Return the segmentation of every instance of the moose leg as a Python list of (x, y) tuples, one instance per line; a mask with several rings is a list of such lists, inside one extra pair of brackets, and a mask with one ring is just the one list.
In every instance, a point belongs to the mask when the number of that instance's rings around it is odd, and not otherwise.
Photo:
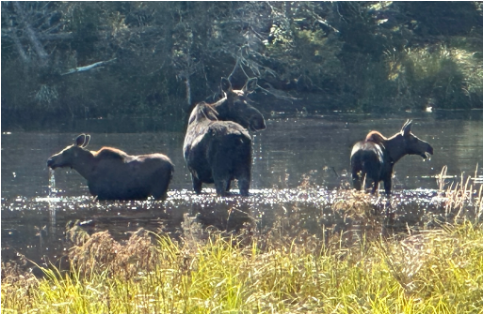
[(161, 184), (159, 184), (152, 189), (152, 193), (151, 193), (156, 200), (160, 200), (164, 201), (167, 197), (167, 192), (169, 180), (166, 181), (168, 182), (164, 182)]
[(391, 194), (391, 188), (392, 186), (391, 177), (387, 178), (385, 178), (384, 180), (384, 184), (385, 194), (386, 192), (387, 196), (390, 196)]
[(239, 189), (242, 196), (249, 196), (250, 179), (239, 179), (238, 182)]
[(376, 194), (374, 193), (378, 190), (379, 184), (379, 182), (375, 180), (373, 183), (373, 187), (371, 193), (372, 194)]
[(365, 186), (365, 190), (369, 190), (371, 187), (371, 194), (375, 194), (375, 193), (378, 189), (379, 183), (378, 179), (376, 179), (368, 174), (366, 174), (364, 182)]
[(240, 195), (245, 196), (249, 196), (249, 192), (251, 177), (251, 167), (250, 162), (249, 164), (238, 170), (240, 171), (237, 177), (239, 190), (240, 191)]
[(171, 165), (167, 165), (162, 168), (157, 170), (153, 175), (153, 176), (150, 180), (152, 183), (147, 194), (151, 194), (156, 200), (160, 200), (164, 201), (167, 197), (167, 192), (173, 173), (173, 169)]
[(230, 176), (228, 172), (224, 163), (217, 163), (215, 164), (217, 165), (212, 167), (212, 173), (215, 185), (217, 195), (221, 196), (225, 196), (226, 192), (227, 186), (230, 185)]
[(373, 183), (372, 189), (371, 190), (371, 194), (376, 194), (374, 193), (378, 190), (379, 184), (380, 179), (381, 181), (381, 165), (378, 163), (369, 163), (365, 166), (367, 167), (366, 172), (366, 179), (365, 177), (366, 183), (366, 187), (367, 189), (371, 187), (371, 183)]
[(213, 158), (212, 163), (212, 174), (216, 189), (217, 195), (221, 196), (225, 196), (227, 192), (230, 187), (230, 182), (233, 177), (231, 166), (233, 161), (227, 157), (232, 157), (232, 151), (225, 149), (226, 150), (219, 149)]
[(361, 178), (358, 172), (358, 171), (353, 170), (352, 173), (352, 180), (353, 188), (360, 192), (361, 189)]
[(192, 185), (194, 190), (197, 195), (201, 194), (202, 186), (202, 181), (197, 178), (192, 174), (191, 173), (192, 181)]
[(221, 196), (225, 196), (226, 192), (227, 183), (228, 184), (230, 184), (230, 180), (226, 180), (220, 179), (219, 180), (215, 179), (215, 186), (217, 195)]
[(226, 184), (226, 188), (225, 191), (228, 192), (230, 191), (231, 180), (228, 180)]

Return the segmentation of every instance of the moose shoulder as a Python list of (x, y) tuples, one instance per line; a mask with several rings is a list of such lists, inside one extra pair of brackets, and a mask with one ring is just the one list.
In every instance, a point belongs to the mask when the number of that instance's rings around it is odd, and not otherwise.
[(265, 121), (263, 115), (255, 108), (249, 105), (247, 97), (254, 85), (255, 80), (249, 80), (242, 90), (234, 90), (229, 80), (223, 77), (221, 84), (224, 97), (215, 103), (209, 104), (202, 102), (196, 105), (192, 111), (189, 120), (183, 147), (184, 157), (191, 175), (193, 188), (197, 194), (201, 194), (202, 183), (215, 183), (217, 195), (225, 195), (230, 188), (231, 180), (237, 179), (241, 195), (248, 196), (251, 177), (251, 149), (251, 138), (247, 130), (261, 130), (265, 128)]
[(168, 157), (162, 154), (155, 154), (132, 156), (116, 148), (104, 147), (96, 152), (87, 150), (86, 147), (90, 140), (90, 135), (81, 134), (77, 137), (75, 144), (67, 147), (59, 153), (52, 156), (48, 159), (47, 164), (50, 168), (67, 167), (73, 168), (87, 180), (90, 193), (100, 200), (142, 200), (151, 195), (156, 199), (165, 199), (168, 186), (173, 176), (174, 166)]
[(365, 189), (372, 187), (371, 193), (375, 193), (378, 188), (379, 182), (383, 181), (386, 194), (391, 194), (391, 182), (394, 164), (407, 154), (414, 154), (426, 158), (428, 154), (433, 154), (433, 149), (431, 145), (421, 140), (411, 133), (411, 129), (412, 121), (407, 121), (403, 126), (400, 132), (389, 138), (387, 138), (377, 131), (372, 131), (366, 136), (365, 140), (358, 142), (353, 146), (350, 159), (352, 176), (353, 187), (358, 190), (361, 190), (362, 180), (365, 179)]

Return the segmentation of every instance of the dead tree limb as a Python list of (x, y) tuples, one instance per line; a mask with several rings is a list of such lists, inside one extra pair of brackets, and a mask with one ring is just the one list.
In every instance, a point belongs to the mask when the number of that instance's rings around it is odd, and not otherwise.
[(34, 48), (41, 61), (41, 65), (46, 65), (46, 60), (47, 62), (48, 55), (43, 46), (41, 42), (38, 40), (37, 35), (33, 28), (31, 26), (22, 7), (18, 1), (15, 1), (13, 4), (24, 25), (24, 29), (26, 30), (27, 36)]
[(113, 58), (113, 59), (106, 61), (102, 61), (94, 63), (90, 65), (74, 68), (69, 70), (61, 75), (61, 76), (79, 72), (87, 71), (105, 64), (115, 61), (118, 58)]

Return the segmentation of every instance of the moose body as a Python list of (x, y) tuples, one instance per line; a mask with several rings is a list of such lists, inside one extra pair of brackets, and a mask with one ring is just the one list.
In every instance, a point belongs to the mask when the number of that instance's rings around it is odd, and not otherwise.
[(394, 164), (404, 156), (408, 154), (414, 154), (419, 155), (425, 159), (427, 154), (433, 154), (433, 150), (432, 146), (418, 138), (410, 132), (412, 121), (407, 121), (403, 126), (400, 132), (389, 138), (385, 138), (382, 134), (377, 131), (371, 131), (364, 141), (357, 142), (353, 147), (350, 159), (351, 166), (353, 187), (360, 191), (363, 179), (365, 180), (365, 189), (372, 187), (371, 193), (373, 194), (378, 188), (379, 182), (383, 181), (386, 194), (390, 196), (391, 190), (391, 182)]
[(151, 195), (156, 199), (165, 200), (168, 187), (173, 175), (174, 166), (168, 157), (162, 154), (155, 154), (132, 156), (116, 148), (104, 147), (96, 152), (85, 149), (89, 142), (91, 136), (82, 134), (77, 137), (75, 144), (67, 147), (59, 153), (49, 158), (47, 165), (53, 169), (60, 167), (72, 167), (87, 180), (90, 193), (99, 200), (142, 200)]
[(237, 179), (241, 195), (248, 196), (251, 177), (252, 150), (250, 134), (246, 128), (253, 130), (260, 130), (265, 128), (265, 121), (263, 115), (256, 109), (248, 104), (246, 97), (251, 86), (250, 80), (242, 90), (233, 90), (229, 80), (222, 78), (222, 84), (223, 98), (212, 105), (204, 102), (197, 104), (191, 113), (183, 146), (184, 157), (191, 175), (193, 188), (196, 193), (200, 195), (202, 188), (202, 183), (215, 183), (217, 195), (224, 196), (230, 189), (231, 180)]

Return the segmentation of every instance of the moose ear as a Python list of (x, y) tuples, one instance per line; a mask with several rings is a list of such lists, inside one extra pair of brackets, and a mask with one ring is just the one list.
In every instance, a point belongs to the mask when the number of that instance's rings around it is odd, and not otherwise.
[(83, 147), (84, 144), (86, 140), (86, 136), (85, 134), (81, 134), (76, 138), (75, 143), (78, 146)]
[(257, 78), (253, 78), (249, 79), (243, 88), (243, 91), (246, 92), (252, 92), (256, 89), (258, 85), (257, 84)]
[(401, 130), (402, 137), (403, 136), (405, 136), (409, 134), (411, 130), (412, 120), (407, 120), (403, 126)]
[(222, 77), (221, 80), (221, 87), (222, 91), (227, 92), (231, 91), (232, 89), (232, 85), (228, 79), (224, 77)]
[(88, 134), (87, 133), (85, 140), (85, 141), (82, 147), (84, 148), (87, 147), (90, 142), (91, 136)]

